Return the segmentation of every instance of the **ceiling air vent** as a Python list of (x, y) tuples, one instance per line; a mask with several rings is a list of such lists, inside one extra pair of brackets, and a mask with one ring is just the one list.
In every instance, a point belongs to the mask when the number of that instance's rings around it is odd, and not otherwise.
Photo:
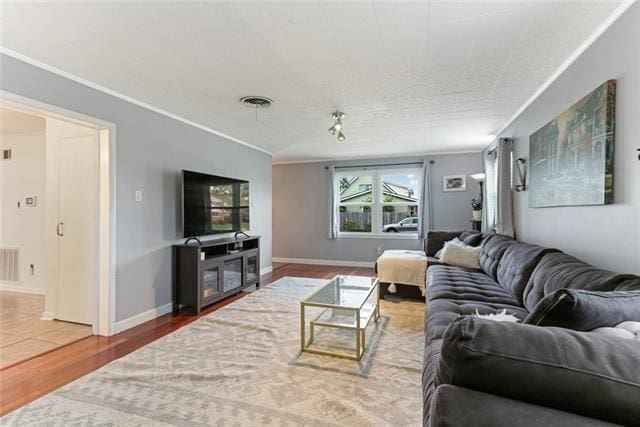
[(273, 100), (269, 98), (260, 96), (246, 96), (241, 98), (240, 99), (240, 103), (244, 105), (249, 108), (255, 108), (253, 109), (262, 108), (267, 108), (272, 106)]

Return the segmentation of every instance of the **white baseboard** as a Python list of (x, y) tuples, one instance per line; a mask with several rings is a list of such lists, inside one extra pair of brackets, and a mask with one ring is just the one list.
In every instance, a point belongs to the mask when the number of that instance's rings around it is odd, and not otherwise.
[[(116, 334), (132, 328), (148, 321), (169, 313), (173, 310), (173, 303), (168, 303), (168, 304), (161, 306), (155, 308), (139, 314), (117, 322), (115, 322), (112, 334)], [(272, 271), (272, 266), (261, 268), (261, 275), (269, 273)]]
[(54, 320), (55, 317), (53, 312), (43, 312), (41, 316), (40, 320)]
[(375, 262), (356, 261), (334, 260), (307, 259), (303, 258), (289, 258), (273, 257), (272, 262), (316, 265), (338, 266), (351, 267), (358, 267), (373, 268)]
[(119, 333), (139, 325), (143, 323), (169, 313), (173, 310), (173, 303), (169, 303), (162, 306), (157, 307), (139, 314), (135, 315), (123, 320), (115, 322), (113, 334)]
[(0, 291), (5, 291), (23, 293), (30, 294), (45, 295), (45, 290), (43, 289), (12, 284), (5, 282), (0, 282)]
[(260, 274), (261, 276), (269, 273), (273, 271), (273, 269), (271, 265), (266, 267), (265, 267), (260, 270)]

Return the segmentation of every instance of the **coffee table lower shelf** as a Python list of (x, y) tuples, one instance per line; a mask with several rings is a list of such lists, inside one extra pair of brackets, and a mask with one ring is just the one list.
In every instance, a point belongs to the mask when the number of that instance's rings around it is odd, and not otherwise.
[[(376, 297), (376, 304), (358, 309), (352, 309), (341, 307), (326, 307), (312, 320), (309, 321), (309, 339), (307, 340), (305, 334), (306, 329), (305, 310), (305, 306), (316, 306), (313, 304), (301, 304), (301, 351), (311, 353), (331, 356), (354, 360), (360, 360), (364, 353), (366, 342), (366, 329), (369, 325), (372, 319), (377, 323), (380, 317), (379, 308), (379, 302)], [(342, 352), (320, 349), (311, 347), (315, 337), (315, 327), (326, 327), (340, 329), (352, 330), (355, 332), (356, 344), (356, 348), (355, 355)], [(355, 315), (356, 321), (352, 323), (325, 321), (321, 320), (322, 316), (333, 310), (342, 311), (353, 311)]]

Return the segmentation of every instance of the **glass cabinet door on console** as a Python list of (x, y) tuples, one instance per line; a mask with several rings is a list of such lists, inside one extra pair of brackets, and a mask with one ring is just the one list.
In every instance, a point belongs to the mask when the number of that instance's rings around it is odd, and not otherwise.
[(235, 258), (237, 259), (228, 260), (224, 262), (223, 285), (223, 292), (227, 292), (237, 288), (242, 288), (242, 277), (243, 265), (242, 258)]
[(259, 266), (258, 257), (257, 253), (252, 255), (247, 255), (245, 258), (246, 262), (246, 266), (245, 270), (246, 274), (246, 283), (251, 284), (258, 281), (259, 275)]
[(214, 297), (220, 293), (219, 286), (221, 273), (220, 269), (220, 265), (221, 264), (217, 263), (206, 266), (203, 270), (202, 285), (202, 293), (201, 298), (203, 301)]

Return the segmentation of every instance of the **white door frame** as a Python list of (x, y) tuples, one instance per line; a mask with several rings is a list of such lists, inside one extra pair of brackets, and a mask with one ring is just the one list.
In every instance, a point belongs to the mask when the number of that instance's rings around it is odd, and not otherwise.
[(115, 333), (116, 255), (116, 124), (106, 121), (6, 91), (0, 89), (0, 105), (35, 115), (60, 119), (99, 129), (99, 180), (98, 261), (98, 287), (91, 292), (94, 297), (94, 314), (93, 333), (97, 335), (109, 336)]

